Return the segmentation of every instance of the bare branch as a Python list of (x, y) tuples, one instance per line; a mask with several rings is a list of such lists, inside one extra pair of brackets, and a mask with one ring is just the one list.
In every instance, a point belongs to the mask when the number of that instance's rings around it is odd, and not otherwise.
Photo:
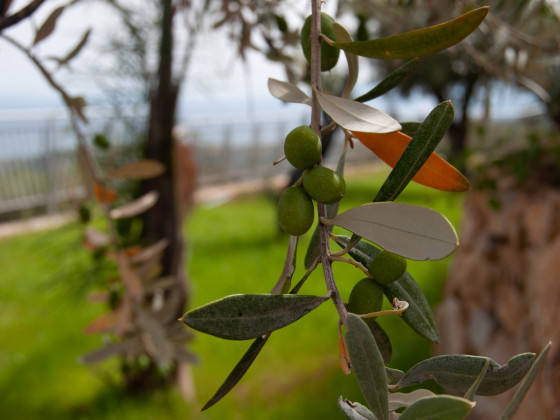
[(32, 15), (46, 0), (32, 0), (29, 4), (15, 13), (6, 17), (0, 18), (0, 33), (5, 29), (16, 24)]

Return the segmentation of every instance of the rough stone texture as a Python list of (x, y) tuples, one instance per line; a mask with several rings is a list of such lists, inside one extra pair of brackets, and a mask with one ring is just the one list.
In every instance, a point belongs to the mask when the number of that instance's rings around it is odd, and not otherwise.
[[(447, 282), (444, 301), (436, 311), (441, 335), (440, 345), (435, 348), (437, 353), (462, 353), (488, 356), (502, 364), (516, 354), (528, 351), (539, 353), (549, 340), (553, 344), (544, 368), (514, 418), (518, 420), (530, 419), (549, 420), (560, 420), (560, 318), (559, 314), (560, 300), (560, 189), (539, 182), (523, 189), (515, 188), (506, 179), (494, 192), (473, 191), (466, 198), (464, 217), (460, 235), (461, 243)], [(477, 398), (477, 405), (470, 419), (493, 420), (499, 418), (512, 395), (512, 391), (497, 397)], [(501, 203), (497, 209), (490, 205), (491, 200)]]

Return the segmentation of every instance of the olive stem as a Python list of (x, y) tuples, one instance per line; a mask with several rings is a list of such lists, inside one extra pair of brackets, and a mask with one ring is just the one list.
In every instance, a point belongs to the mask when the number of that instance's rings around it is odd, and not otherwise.
[(282, 162), (287, 159), (286, 156), (284, 156), (279, 159), (273, 162), (273, 165), (276, 165)]
[(330, 38), (325, 35), (321, 33), (320, 36), (321, 39), (329, 45), (333, 47), (334, 41), (330, 39)]
[(330, 260), (333, 261), (337, 261), (346, 263), (354, 266), (364, 272), (368, 277), (373, 279), (373, 278), (370, 272), (365, 268), (363, 264), (359, 262), (352, 259), (346, 258), (336, 255), (338, 253), (332, 253), (330, 256)]
[[(321, 80), (321, 53), (320, 46), (321, 20), (320, 16), (321, 8), (321, 0), (311, 0), (311, 35), (310, 37), (311, 45), (310, 75), (312, 91), (312, 103), (311, 122), (310, 126), (319, 136), (321, 133), (321, 111), (318, 100), (317, 93), (322, 91)], [(347, 311), (343, 301), (339, 293), (335, 282), (330, 259), (329, 228), (324, 224), (320, 222), (319, 226), (320, 238), (321, 261), (323, 268), (323, 272), (327, 289), (332, 293), (331, 298), (339, 314), (340, 320), (346, 327), (347, 319)], [(317, 210), (319, 219), (325, 219), (327, 215), (326, 205), (317, 203)]]

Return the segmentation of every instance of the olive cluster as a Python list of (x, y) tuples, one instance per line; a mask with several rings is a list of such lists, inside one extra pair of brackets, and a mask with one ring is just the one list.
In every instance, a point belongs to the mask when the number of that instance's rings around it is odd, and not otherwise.
[(314, 208), (312, 200), (325, 204), (332, 204), (337, 202), (343, 197), (346, 188), (344, 179), (334, 171), (322, 166), (317, 166), (321, 159), (322, 149), (320, 137), (309, 126), (301, 126), (294, 129), (287, 135), (284, 145), (284, 152), (287, 160), (296, 168), (304, 171), (302, 180), (284, 190), (279, 199), (278, 206), (278, 221), (283, 230), (292, 235), (296, 236), (301, 235), (308, 231), (314, 220)]
[(352, 288), (347, 307), (348, 311), (357, 314), (365, 314), (380, 311), (382, 306), (383, 294), (383, 288), (379, 285), (387, 285), (399, 279), (405, 274), (407, 266), (407, 261), (403, 257), (382, 249), (372, 261), (368, 268), (369, 273), (372, 275), (373, 279), (368, 277), (361, 280)]

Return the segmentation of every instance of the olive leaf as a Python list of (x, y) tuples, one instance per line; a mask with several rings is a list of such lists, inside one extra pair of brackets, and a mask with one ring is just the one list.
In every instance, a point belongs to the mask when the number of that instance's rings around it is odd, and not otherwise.
[(346, 417), (351, 420), (377, 420), (377, 417), (366, 407), (356, 402), (352, 402), (340, 396), (338, 400), (338, 404), (341, 410)]
[(397, 369), (386, 367), (385, 372), (386, 370), (387, 380), (388, 384), (393, 385), (397, 383), (403, 377), (405, 373), (404, 372)]
[(354, 100), (358, 102), (366, 102), (381, 96), (388, 92), (397, 86), (417, 69), (421, 62), (417, 57), (405, 63), (387, 76), (372, 89)]
[(348, 330), (346, 334), (346, 340), (352, 366), (362, 392), (371, 410), (379, 420), (389, 420), (387, 381), (383, 359), (375, 340), (368, 327), (364, 321), (357, 315), (349, 313), (347, 319), (347, 324)]
[(322, 220), (323, 224), (340, 226), (378, 245), (386, 250), (413, 260), (436, 260), (444, 258), (454, 251), (458, 245), (457, 235), (453, 227), (447, 219), (438, 212), (426, 207), (403, 203), (385, 202), (367, 204), (353, 208), (336, 216), (334, 219)]
[(114, 219), (118, 219), (127, 218), (133, 217), (143, 213), (152, 207), (157, 201), (159, 197), (159, 193), (156, 191), (151, 191), (136, 199), (110, 211), (110, 217)]
[(112, 171), (107, 175), (111, 178), (120, 178), (132, 180), (142, 180), (154, 178), (162, 175), (165, 171), (165, 167), (161, 162), (151, 159), (142, 159), (126, 164)]
[(374, 202), (385, 201), (393, 201), (404, 189), (430, 156), (437, 146), (454, 120), (454, 110), (450, 100), (440, 104), (434, 108), (418, 128), (408, 145), (373, 200)]
[(202, 411), (208, 409), (219, 401), (232, 390), (245, 374), (252, 364), (266, 343), (270, 335), (268, 334), (261, 337), (256, 338), (237, 364), (217, 391), (203, 407)]
[(245, 340), (259, 337), (286, 326), (299, 319), (328, 299), (331, 296), (287, 295), (257, 294), (239, 294), (226, 297), (203, 306), (186, 313), (183, 318), (183, 322), (192, 328), (217, 337), (234, 340)]
[(411, 137), (413, 137), (421, 125), (423, 123), (419, 122), (401, 122), (402, 129), (401, 132)]
[(278, 80), (273, 78), (268, 78), (268, 88), (271, 95), (285, 102), (302, 103), (302, 104), (311, 105), (311, 99), (300, 89), (295, 85), (291, 83)]
[(91, 28), (84, 33), (82, 37), (72, 50), (69, 51), (63, 58), (53, 57), (48, 57), (54, 60), (58, 63), (59, 68), (62, 66), (67, 64), (78, 55), (87, 43), (90, 35), (92, 31)]
[[(405, 274), (398, 280), (387, 285), (381, 285), (384, 293), (391, 302), (396, 297), (409, 303), (409, 307), (401, 316), (404, 321), (416, 332), (424, 338), (432, 342), (439, 342), (439, 335), (436, 323), (432, 312), (428, 302), (419, 286), (409, 273), (405, 271)], [(380, 251), (378, 248), (367, 242), (363, 241), (359, 241), (354, 248), (349, 251), (351, 257), (366, 267), (368, 267), (371, 262)], [(351, 238), (340, 235), (336, 237), (337, 244), (344, 248), (350, 243)]]
[(379, 325), (375, 319), (371, 318), (363, 318), (373, 336), (377, 344), (385, 364), (389, 364), (392, 358), (393, 349), (392, 348), (392, 344), (389, 337), (383, 328)]
[[(413, 366), (401, 379), (394, 388), (397, 389), (413, 385), (427, 380), (432, 379), (450, 392), (465, 394), (476, 380), (488, 359), (488, 357), (464, 355), (442, 355), (425, 360)], [(522, 353), (510, 359), (507, 364), (502, 366), (490, 359), (489, 366), (476, 394), (486, 396), (500, 394), (515, 386), (525, 375), (529, 370), (535, 358), (535, 353)]]
[(510, 420), (519, 407), (522, 401), (543, 365), (552, 344), (553, 343), (549, 342), (548, 343), (535, 360), (526, 376), (502, 415), (501, 420)]
[(326, 94), (315, 90), (320, 106), (326, 114), (328, 114), (337, 124), (346, 129), (352, 131), (383, 133), (387, 133), (397, 131), (401, 129), (400, 125), (397, 121), (387, 114), (377, 109), (361, 103), (348, 99)]
[(426, 389), (418, 389), (408, 393), (393, 393), (389, 394), (389, 410), (394, 411), (400, 408), (404, 407), (408, 407), (421, 398), (432, 397), (437, 395)]
[(440, 395), (431, 397), (421, 398), (408, 407), (399, 418), (399, 420), (462, 420), (470, 413), (475, 403), (463, 398), (447, 395)]
[[(342, 98), (348, 98), (350, 95), (356, 83), (358, 78), (359, 70), (358, 57), (355, 55), (345, 51), (345, 55), (347, 60), (348, 66), (348, 77), (345, 86), (341, 95)], [(336, 39), (341, 42), (352, 42), (352, 38), (348, 31), (343, 26), (336, 22), (333, 25), (333, 29)]]
[(62, 14), (66, 6), (65, 5), (54, 9), (37, 31), (32, 45), (33, 46), (37, 45), (40, 42), (45, 39), (52, 34), (56, 26), (57, 21)]
[(447, 22), (429, 27), (379, 39), (353, 42), (335, 42), (333, 45), (351, 53), (361, 56), (380, 59), (398, 59), (418, 57), (430, 55), (454, 45), (460, 42), (477, 28), (487, 15), (489, 7), (480, 7)]

